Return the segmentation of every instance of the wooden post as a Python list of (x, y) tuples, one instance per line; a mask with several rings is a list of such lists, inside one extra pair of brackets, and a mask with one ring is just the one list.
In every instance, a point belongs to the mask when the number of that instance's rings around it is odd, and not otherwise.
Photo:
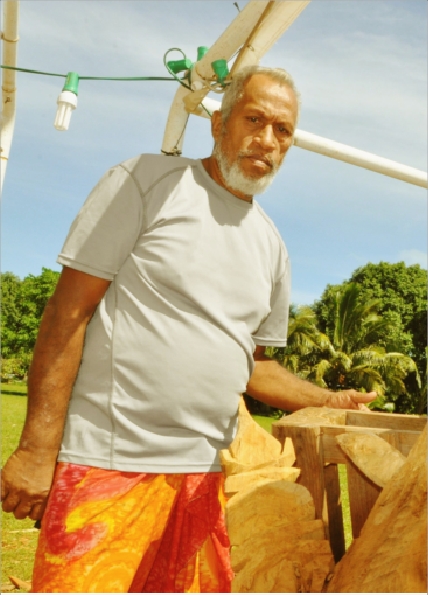
[(355, 464), (348, 460), (347, 466), (349, 499), (353, 540), (356, 539), (360, 534), (364, 524), (382, 489), (377, 486), (362, 474)]
[(306, 487), (309, 491), (314, 501), (315, 511), (317, 519), (322, 519), (324, 523), (326, 538), (328, 538), (328, 519), (323, 518), (324, 500), (324, 485), (322, 444), (321, 437), (322, 433), (319, 425), (308, 425), (306, 426), (284, 426), (280, 428), (283, 441), (285, 437), (291, 437), (293, 442), (296, 458), (296, 466), (301, 469), (301, 473), (297, 482)]

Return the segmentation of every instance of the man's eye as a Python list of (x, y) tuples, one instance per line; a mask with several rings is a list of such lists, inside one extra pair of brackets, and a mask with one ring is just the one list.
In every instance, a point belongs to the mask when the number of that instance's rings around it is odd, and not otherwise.
[(249, 117), (249, 121), (252, 123), (257, 123), (259, 120), (259, 118), (254, 116), (255, 117)]

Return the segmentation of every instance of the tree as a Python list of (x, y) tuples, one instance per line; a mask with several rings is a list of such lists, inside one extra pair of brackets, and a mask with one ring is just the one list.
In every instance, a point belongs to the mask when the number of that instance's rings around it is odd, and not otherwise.
[(417, 364), (420, 375), (424, 375), (426, 368), (427, 322), (427, 272), (418, 265), (406, 266), (404, 262), (392, 263), (381, 262), (377, 264), (369, 263), (357, 269), (348, 281), (336, 286), (328, 285), (320, 299), (314, 306), (320, 330), (328, 335), (332, 339), (331, 330), (334, 326), (334, 312), (335, 293), (348, 283), (356, 283), (359, 289), (359, 303), (363, 304), (373, 300), (377, 300), (377, 314), (382, 317), (384, 321), (390, 323), (384, 325), (383, 329), (378, 338), (378, 344), (385, 347), (386, 351), (398, 351), (410, 356)]
[(290, 371), (302, 378), (306, 378), (314, 364), (324, 357), (328, 357), (332, 350), (332, 346), (327, 336), (318, 330), (316, 316), (313, 310), (308, 306), (299, 306), (291, 305), (289, 312), (289, 322), (288, 329), (287, 346), (282, 348), (268, 348), (267, 355), (274, 358)]
[(410, 337), (406, 353), (417, 362), (420, 373), (424, 373), (426, 368), (427, 324), (427, 271), (418, 265), (406, 266), (404, 262), (394, 263), (394, 264), (382, 262), (377, 265), (370, 263), (356, 270), (352, 275), (350, 281), (359, 284), (361, 300), (372, 299), (379, 299), (380, 305), (379, 312), (382, 316), (387, 312), (396, 312), (400, 316), (403, 332)]
[(384, 396), (389, 402), (388, 407), (404, 412), (416, 412), (420, 407), (420, 375), (415, 362), (408, 354), (389, 350), (398, 346), (407, 347), (411, 342), (411, 336), (403, 330), (403, 325), (397, 311), (386, 311), (383, 317), (377, 313), (382, 304), (380, 299), (375, 299), (362, 298), (363, 291), (357, 282), (353, 282), (335, 286), (328, 286), (321, 300), (316, 306), (327, 333), (333, 344), (335, 355), (328, 360), (323, 360), (314, 366), (308, 378), (319, 382), (323, 381), (330, 388), (360, 388), (368, 391), (377, 390), (379, 397), (374, 406), (384, 407)]
[(21, 281), (17, 276), (10, 272), (1, 274), (1, 288), (2, 296), (1, 319), (1, 351), (2, 357), (7, 357), (17, 352), (16, 337), (16, 321), (20, 318), (19, 305), (19, 299), (18, 297)]
[(28, 354), (33, 350), (43, 311), (49, 298), (55, 289), (60, 273), (44, 267), (40, 276), (29, 275), (22, 280), (9, 271), (1, 275), (2, 289), (2, 341), (1, 354), (3, 358), (12, 358), (28, 361), (28, 358), (23, 358), (23, 354)]

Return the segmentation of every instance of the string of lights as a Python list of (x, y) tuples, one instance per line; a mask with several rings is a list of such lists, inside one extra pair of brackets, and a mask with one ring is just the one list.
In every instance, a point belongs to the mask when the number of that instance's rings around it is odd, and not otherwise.
[[(65, 78), (64, 86), (57, 100), (58, 106), (54, 125), (57, 130), (63, 131), (68, 130), (72, 112), (77, 106), (78, 85), (81, 80), (110, 81), (132, 82), (137, 81), (175, 81), (194, 93), (194, 89), (190, 86), (190, 73), (195, 64), (184, 54), (180, 48), (169, 48), (163, 58), (164, 65), (171, 77), (148, 76), (122, 77), (82, 76), (73, 71), (66, 74), (49, 72), (13, 66), (1, 65), (1, 68), (25, 73)], [(209, 82), (209, 90), (221, 93), (224, 89), (224, 80), (229, 72), (226, 60), (216, 60), (212, 64), (216, 79), (216, 83)], [(178, 52), (182, 54), (182, 60), (167, 61), (167, 56), (172, 52)], [(209, 48), (201, 45), (198, 49), (198, 62), (205, 54)], [(201, 101), (201, 107), (210, 117), (211, 113)], [(183, 73), (182, 79), (177, 75)]]

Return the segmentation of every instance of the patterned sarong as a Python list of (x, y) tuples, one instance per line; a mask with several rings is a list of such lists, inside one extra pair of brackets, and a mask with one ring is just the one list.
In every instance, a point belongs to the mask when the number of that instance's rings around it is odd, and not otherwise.
[(172, 474), (152, 474), (114, 471), (73, 464), (59, 463), (43, 521), (36, 554), (33, 579), (33, 592), (85, 592), (152, 592), (230, 592), (232, 574), (229, 555), (229, 542), (224, 521), (223, 477), (221, 473)]

